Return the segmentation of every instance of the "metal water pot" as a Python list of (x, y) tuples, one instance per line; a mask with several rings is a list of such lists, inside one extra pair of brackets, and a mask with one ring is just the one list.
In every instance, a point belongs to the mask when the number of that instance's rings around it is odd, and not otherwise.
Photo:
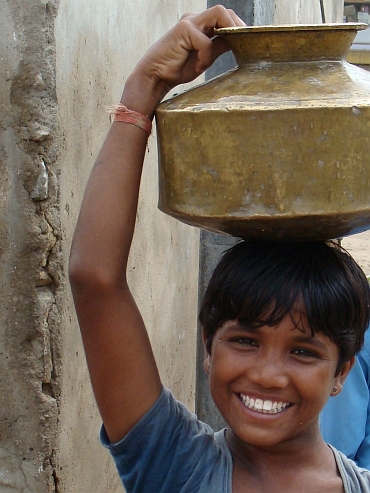
[(188, 224), (239, 237), (278, 240), (301, 239), (329, 239), (353, 234), (370, 228), (370, 73), (346, 62), (344, 58), (358, 30), (368, 26), (355, 23), (342, 24), (261, 26), (217, 30), (232, 50), (238, 64), (237, 68), (160, 104), (156, 111), (159, 160), (159, 209)]

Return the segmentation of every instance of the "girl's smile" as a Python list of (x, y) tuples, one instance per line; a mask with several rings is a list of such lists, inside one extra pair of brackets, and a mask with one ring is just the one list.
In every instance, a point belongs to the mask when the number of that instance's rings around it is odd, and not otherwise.
[(228, 321), (217, 332), (213, 341), (209, 372), (211, 392), (216, 404), (230, 428), (229, 432), (234, 433), (245, 443), (259, 447), (269, 447), (282, 443), (287, 443), (298, 438), (311, 440), (319, 436), (318, 415), (330, 394), (334, 385), (340, 390), (351, 365), (349, 361), (336, 376), (339, 353), (337, 346), (326, 336), (321, 333), (312, 334), (310, 329), (305, 322), (305, 315), (297, 311), (294, 315), (287, 315), (277, 326), (247, 327), (235, 321)]
[(289, 402), (280, 402), (269, 400), (264, 400), (257, 398), (250, 397), (241, 393), (240, 394), (240, 398), (243, 403), (246, 407), (259, 413), (272, 414), (276, 414), (281, 412), (292, 404)]

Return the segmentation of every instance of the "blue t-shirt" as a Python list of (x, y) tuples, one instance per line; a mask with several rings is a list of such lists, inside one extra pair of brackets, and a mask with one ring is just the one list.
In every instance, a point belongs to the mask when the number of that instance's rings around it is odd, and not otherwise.
[(325, 407), (320, 415), (320, 427), (324, 440), (329, 443), (342, 452), (349, 458), (353, 460), (361, 467), (370, 469), (370, 348), (370, 330), (367, 330), (365, 337), (365, 342), (362, 350), (358, 353), (356, 362), (346, 379), (342, 392), (336, 396), (330, 397)]
[[(127, 493), (232, 493), (232, 478), (233, 460), (226, 442), (225, 430), (216, 433), (207, 425), (201, 422), (180, 403), (176, 400), (168, 390), (164, 389), (161, 395), (155, 404), (126, 437), (116, 444), (110, 444), (103, 426), (101, 432), (101, 442), (110, 450)], [(370, 493), (370, 472), (359, 468), (342, 454), (332, 448), (335, 459), (343, 482), (345, 493)]]
[(231, 492), (232, 462), (231, 456), (222, 432), (214, 433), (210, 427), (197, 419), (195, 415), (189, 412), (185, 406), (176, 400), (168, 390), (164, 389), (158, 400), (152, 408), (130, 432), (123, 440), (116, 444), (110, 444), (103, 426), (101, 433), (101, 442), (109, 448), (114, 459), (122, 481), (128, 493), (162, 493)]

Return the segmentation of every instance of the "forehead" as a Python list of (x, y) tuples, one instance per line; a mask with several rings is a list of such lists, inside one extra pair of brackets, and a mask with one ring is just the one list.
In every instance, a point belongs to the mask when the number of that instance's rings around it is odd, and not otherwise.
[(262, 335), (265, 337), (281, 337), (304, 341), (314, 340), (336, 346), (323, 332), (315, 332), (310, 328), (305, 312), (296, 312), (293, 314), (288, 314), (279, 322), (274, 325), (269, 325), (260, 323), (256, 324), (245, 324), (236, 320), (232, 320), (226, 321), (223, 325), (217, 332), (217, 337), (231, 333), (236, 332), (243, 334), (256, 335)]
[[(274, 301), (270, 303), (267, 308), (263, 309), (255, 319), (251, 318), (248, 313), (244, 314), (234, 320), (234, 323), (238, 323), (242, 328), (244, 327), (249, 330), (256, 329), (265, 326), (274, 327), (276, 328), (282, 325), (292, 330), (295, 329), (302, 332), (313, 335), (315, 331), (310, 326), (308, 320), (307, 312), (302, 300), (296, 300), (293, 306), (287, 309), (279, 305)], [(232, 321), (226, 321), (225, 325)]]

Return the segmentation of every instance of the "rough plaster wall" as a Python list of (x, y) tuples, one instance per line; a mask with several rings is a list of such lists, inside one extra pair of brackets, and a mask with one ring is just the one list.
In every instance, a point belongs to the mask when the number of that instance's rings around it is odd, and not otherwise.
[(55, 91), (55, 54), (53, 36), (53, 23), (57, 3), (53, 1), (0, 0), (0, 12), (2, 39), (0, 46), (0, 108), (1, 116), (0, 139), (1, 192), (0, 229), (1, 280), (0, 358), (0, 493), (53, 492), (57, 490), (56, 469), (56, 458), (60, 388), (60, 337), (63, 331), (61, 314), (63, 307), (62, 299), (64, 276), (60, 266), (60, 238), (58, 173), (58, 115)]
[[(69, 250), (69, 243), (76, 220), (84, 187), (94, 160), (110, 124), (104, 107), (119, 101), (125, 78), (148, 47), (175, 23), (183, 12), (204, 10), (204, 3), (198, 0), (156, 1), (107, 0), (103, 3), (84, 0), (60, 0), (55, 29), (57, 61), (57, 91), (63, 137), (61, 155), (61, 218), (65, 241), (63, 251)], [(148, 328), (164, 383), (174, 391), (177, 397), (193, 408), (194, 399), (199, 231), (169, 218), (157, 210), (157, 160), (156, 139), (154, 134), (150, 139), (144, 171), (137, 225), (129, 268), (130, 282)], [(69, 326), (64, 338), (63, 371), (60, 423), (59, 492), (89, 492), (93, 493), (122, 491), (111, 458), (98, 442), (100, 421), (89, 383), (76, 320), (68, 291), (66, 299), (65, 317)]]

